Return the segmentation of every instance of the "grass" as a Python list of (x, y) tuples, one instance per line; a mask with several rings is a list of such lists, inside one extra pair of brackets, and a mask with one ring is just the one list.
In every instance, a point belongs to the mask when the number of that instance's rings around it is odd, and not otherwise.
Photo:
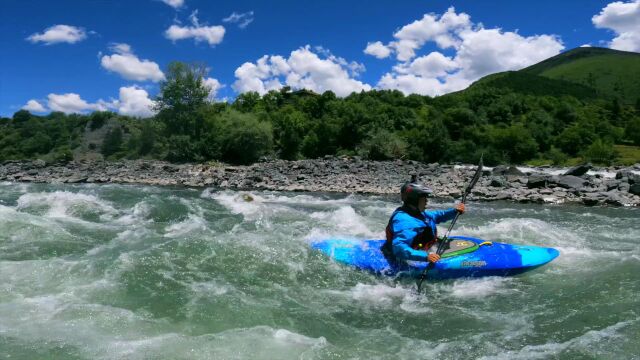
[[(627, 56), (605, 55), (591, 58), (581, 59), (569, 64), (564, 64), (552, 69), (542, 72), (540, 75), (551, 78), (558, 79), (562, 79), (591, 86), (597, 89), (604, 95), (608, 97), (620, 96), (627, 103), (634, 103), (640, 91), (640, 56), (633, 57)], [(589, 83), (589, 76), (592, 76), (592, 83)]]
[[(612, 165), (619, 165), (628, 166), (640, 163), (640, 146), (624, 145), (614, 145), (614, 148), (618, 155)], [(528, 160), (525, 165), (536, 167), (546, 165), (554, 165), (552, 160), (541, 158)], [(564, 163), (557, 165), (560, 166), (564, 166), (568, 167), (577, 165), (585, 162), (585, 160), (581, 157), (568, 158)]]
[(618, 159), (616, 160), (616, 164), (625, 165), (632, 165), (640, 162), (640, 146), (622, 145), (614, 145), (615, 149), (619, 155)]

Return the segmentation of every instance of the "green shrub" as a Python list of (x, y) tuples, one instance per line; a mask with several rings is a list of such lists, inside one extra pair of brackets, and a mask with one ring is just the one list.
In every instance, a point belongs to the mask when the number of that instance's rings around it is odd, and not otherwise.
[(406, 141), (397, 135), (386, 130), (380, 130), (370, 135), (367, 139), (365, 139), (358, 150), (359, 154), (371, 160), (387, 160), (404, 158), (407, 154), (408, 145)]
[(266, 155), (272, 151), (273, 139), (271, 124), (266, 122), (260, 122), (251, 114), (243, 114), (235, 112), (228, 112), (224, 121), (222, 131), (220, 135), (222, 155), (222, 160), (238, 164), (249, 164), (258, 161), (260, 157)]
[(611, 165), (617, 156), (617, 154), (612, 144), (607, 142), (602, 141), (601, 139), (597, 139), (584, 151), (583, 156), (584, 159), (593, 163), (603, 165)]

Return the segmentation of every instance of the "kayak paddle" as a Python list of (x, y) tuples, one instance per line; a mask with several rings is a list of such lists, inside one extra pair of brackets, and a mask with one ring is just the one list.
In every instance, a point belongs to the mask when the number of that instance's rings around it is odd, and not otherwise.
[[(436, 254), (441, 255), (448, 248), (450, 240), (449, 235), (458, 218), (461, 213), (457, 211), (454, 218), (449, 226), (447, 231), (442, 239), (439, 243), (437, 249)], [(461, 201), (464, 205), (467, 197), (479, 179), (482, 173), (483, 165), (483, 158), (482, 154), (476, 171), (471, 181), (465, 190)], [(434, 267), (436, 263), (429, 263), (421, 275), (417, 283), (417, 288), (418, 294), (421, 290), (421, 286), (423, 282), (427, 277), (428, 271)]]

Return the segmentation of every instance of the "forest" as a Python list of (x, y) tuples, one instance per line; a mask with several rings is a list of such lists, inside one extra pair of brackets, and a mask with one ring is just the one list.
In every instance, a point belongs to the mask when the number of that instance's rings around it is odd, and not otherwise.
[(463, 91), (436, 97), (404, 94), (398, 91), (378, 90), (355, 93), (341, 99), (330, 91), (319, 94), (287, 87), (261, 95), (253, 92), (242, 93), (232, 102), (212, 102), (203, 81), (206, 70), (200, 65), (174, 62), (169, 65), (155, 102), (156, 116), (142, 119), (123, 116), (110, 112), (95, 112), (88, 114), (68, 114), (53, 112), (45, 116), (37, 116), (25, 110), (18, 111), (10, 118), (0, 118), (0, 160), (42, 159), (48, 162), (79, 160), (159, 159), (174, 162), (200, 162), (217, 161), (236, 164), (247, 164), (266, 159), (301, 159), (333, 156), (357, 156), (373, 160), (409, 159), (430, 163), (475, 163), (482, 153), (487, 165), (505, 164), (563, 165), (584, 161), (605, 165), (640, 161), (632, 156), (631, 160), (621, 157), (620, 148), (636, 154), (640, 145), (640, 98), (631, 103), (612, 96), (604, 97), (574, 83), (513, 72), (481, 80)]

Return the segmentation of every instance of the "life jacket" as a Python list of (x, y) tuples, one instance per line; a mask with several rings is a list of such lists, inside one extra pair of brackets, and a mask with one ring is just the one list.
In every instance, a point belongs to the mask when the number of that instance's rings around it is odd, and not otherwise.
[(425, 222), (426, 225), (423, 231), (417, 234), (412, 241), (411, 248), (418, 250), (426, 250), (432, 247), (437, 241), (437, 228), (435, 234), (422, 213), (408, 206), (403, 206), (396, 209), (389, 220), (389, 221), (385, 230), (386, 240), (382, 247), (382, 251), (385, 253), (392, 254), (392, 246), (393, 238), (392, 223), (394, 218), (399, 211), (403, 211), (413, 217)]

